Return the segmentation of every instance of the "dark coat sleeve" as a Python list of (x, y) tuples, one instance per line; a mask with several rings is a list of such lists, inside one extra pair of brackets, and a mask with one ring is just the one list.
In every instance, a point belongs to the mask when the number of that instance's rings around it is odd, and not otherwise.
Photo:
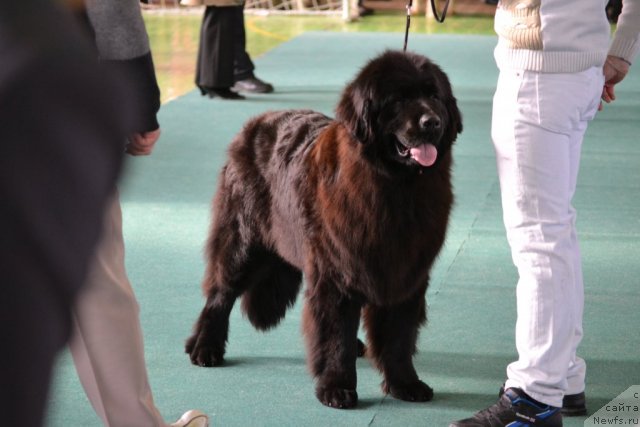
[(157, 82), (148, 38), (138, 0), (86, 0), (88, 18), (94, 32), (96, 44), (100, 60), (117, 71), (129, 84), (127, 101), (133, 105), (134, 115), (133, 120), (134, 126), (131, 132), (142, 132), (154, 130), (159, 127), (156, 115), (160, 107), (160, 92)]
[(103, 62), (111, 68), (118, 74), (122, 73), (122, 79), (127, 81), (129, 87), (127, 100), (134, 105), (134, 111), (132, 119), (132, 132), (144, 132), (154, 130), (159, 128), (157, 116), (160, 106), (160, 91), (157, 83), (151, 51), (141, 56), (135, 58), (119, 60), (104, 60)]

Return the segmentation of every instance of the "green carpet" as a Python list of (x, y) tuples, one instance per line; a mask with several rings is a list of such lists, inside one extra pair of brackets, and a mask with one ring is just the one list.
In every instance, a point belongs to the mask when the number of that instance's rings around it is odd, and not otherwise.
[[(465, 130), (455, 146), (454, 184), (457, 200), (446, 245), (434, 269), (428, 294), (429, 324), (422, 330), (415, 362), (420, 376), (436, 390), (432, 403), (407, 403), (383, 396), (379, 386), (381, 378), (365, 359), (358, 362), (359, 408), (341, 411), (324, 407), (315, 399), (313, 383), (306, 369), (300, 326), (300, 302), (277, 329), (268, 333), (255, 332), (236, 307), (232, 314), (227, 367), (212, 369), (193, 367), (182, 347), (204, 302), (199, 285), (203, 272), (203, 244), (208, 230), (210, 202), (229, 141), (248, 118), (266, 110), (303, 107), (332, 114), (341, 88), (369, 58), (386, 48), (402, 48), (403, 34), (351, 33), (308, 33), (283, 44), (256, 60), (257, 74), (277, 87), (274, 94), (249, 96), (247, 101), (235, 102), (205, 99), (194, 91), (163, 106), (160, 117), (163, 135), (152, 157), (130, 160), (122, 187), (128, 271), (140, 303), (149, 374), (157, 406), (168, 421), (174, 419), (187, 409), (198, 408), (210, 414), (213, 426), (442, 426), (493, 403), (509, 362), (515, 357), (514, 337), (516, 275), (504, 236), (490, 130), (491, 99), (497, 75), (492, 55), (495, 38), (480, 36), (411, 35), (408, 48), (432, 57), (449, 74), (464, 117)], [(587, 396), (591, 414), (632, 385), (640, 383), (640, 263), (636, 262), (640, 247), (640, 151), (640, 72), (634, 71), (617, 89), (619, 100), (599, 114), (590, 127), (585, 141), (582, 170), (575, 204), (578, 209), (586, 285), (585, 336), (581, 351), (589, 366)], [(51, 398), (48, 426), (95, 426), (100, 425), (78, 382), (70, 357), (66, 353), (61, 357)], [(585, 418), (565, 419), (565, 426), (581, 426)]]

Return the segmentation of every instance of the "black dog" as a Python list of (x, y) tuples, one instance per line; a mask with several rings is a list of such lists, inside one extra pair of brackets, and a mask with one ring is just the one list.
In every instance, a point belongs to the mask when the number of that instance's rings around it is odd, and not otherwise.
[(316, 396), (325, 405), (346, 409), (357, 405), (356, 380), (357, 334), (361, 314), (367, 334), (367, 353), (384, 375), (383, 390), (400, 399), (411, 401), (430, 401), (433, 390), (419, 379), (412, 363), (419, 327), (426, 322), (425, 294), (432, 265), (443, 245), (453, 198), (450, 176), (452, 144), (462, 129), (461, 117), (446, 74), (427, 58), (416, 54), (388, 51), (368, 63), (345, 90), (338, 105), (335, 120), (313, 111), (283, 111), (266, 113), (248, 122), (230, 146), (228, 161), (222, 171), (213, 208), (215, 216), (207, 245), (207, 268), (203, 286), (208, 300), (185, 347), (193, 363), (202, 366), (221, 366), (228, 336), (228, 317), (236, 299), (242, 296), (242, 307), (252, 324), (261, 331), (276, 326), (298, 297), (303, 272), (306, 282), (303, 328), (306, 337), (309, 367), (317, 379)]

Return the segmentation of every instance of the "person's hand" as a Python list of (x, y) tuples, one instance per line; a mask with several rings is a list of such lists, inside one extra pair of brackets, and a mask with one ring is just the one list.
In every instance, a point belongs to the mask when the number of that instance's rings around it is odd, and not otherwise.
[[(607, 103), (610, 103), (616, 99), (615, 95), (614, 86), (621, 81), (622, 81), (628, 72), (630, 66), (628, 62), (621, 58), (609, 55), (606, 60), (603, 70), (605, 78), (605, 82), (602, 93), (601, 100)], [(601, 102), (598, 110), (602, 110), (603, 106), (602, 102)]]
[(152, 131), (141, 133), (135, 133), (130, 136), (126, 148), (126, 152), (131, 155), (136, 156), (142, 156), (151, 154), (152, 151), (156, 142), (159, 138), (161, 130), (159, 128)]

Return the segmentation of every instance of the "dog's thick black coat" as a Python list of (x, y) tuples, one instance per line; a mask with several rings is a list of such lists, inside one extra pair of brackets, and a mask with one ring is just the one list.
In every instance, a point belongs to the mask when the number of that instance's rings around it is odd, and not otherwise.
[(349, 409), (357, 404), (356, 381), (357, 333), (361, 316), (367, 335), (367, 354), (384, 375), (383, 390), (405, 401), (430, 401), (434, 391), (418, 378), (412, 362), (419, 330), (426, 320), (425, 296), (431, 267), (443, 244), (453, 200), (450, 172), (452, 161), (451, 147), (462, 127), (461, 116), (446, 73), (424, 56), (388, 50), (368, 63), (342, 93), (334, 120), (314, 111), (302, 110), (269, 112), (249, 121), (230, 146), (228, 163), (223, 168), (213, 206), (214, 218), (207, 246), (207, 264), (203, 287), (208, 300), (185, 347), (193, 363), (202, 366), (221, 366), (228, 336), (229, 315), (236, 299), (242, 296), (242, 307), (252, 324), (261, 331), (276, 326), (297, 298), (304, 272), (306, 286), (303, 322), (310, 370), (317, 380), (316, 395), (324, 405)]

